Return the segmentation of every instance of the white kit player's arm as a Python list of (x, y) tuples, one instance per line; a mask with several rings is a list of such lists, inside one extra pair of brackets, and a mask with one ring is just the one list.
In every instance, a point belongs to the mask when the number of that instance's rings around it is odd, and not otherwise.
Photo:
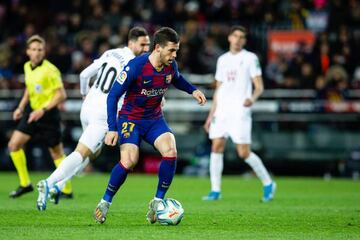
[(217, 81), (216, 82), (216, 86), (213, 97), (212, 102), (211, 108), (205, 123), (204, 126), (203, 126), (206, 132), (209, 132), (209, 128), (215, 112), (217, 105), (217, 92), (222, 83), (223, 82)]
[(89, 82), (91, 78), (92, 77), (97, 74), (103, 62), (102, 58), (96, 59), (93, 63), (83, 70), (80, 74), (80, 92), (82, 96), (84, 96), (88, 93), (89, 89)]
[(249, 107), (260, 97), (264, 90), (263, 81), (261, 76), (257, 76), (252, 79), (252, 81), (254, 85), (254, 90), (251, 98), (249, 99), (250, 98), (245, 99), (244, 105), (245, 107)]
[(251, 98), (249, 99), (250, 98), (245, 99), (244, 106), (246, 107), (250, 107), (260, 96), (263, 92), (264, 90), (264, 86), (261, 74), (261, 69), (260, 64), (258, 59), (254, 54), (254, 57), (250, 65), (250, 75), (254, 86), (254, 90)]
[(210, 111), (206, 120), (204, 126), (203, 126), (206, 132), (209, 132), (209, 128), (213, 118), (214, 114), (216, 110), (217, 104), (217, 94), (218, 90), (225, 78), (225, 74), (223, 65), (224, 65), (223, 57), (222, 56), (218, 58), (216, 68), (215, 76), (216, 84), (214, 93), (212, 103), (210, 110)]

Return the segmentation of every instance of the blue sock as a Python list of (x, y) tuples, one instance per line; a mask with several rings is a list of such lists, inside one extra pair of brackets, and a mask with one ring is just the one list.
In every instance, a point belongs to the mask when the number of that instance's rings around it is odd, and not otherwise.
[(170, 185), (175, 174), (176, 166), (176, 157), (163, 157), (163, 158), (160, 164), (158, 175), (159, 180), (156, 194), (156, 198), (159, 198), (164, 199), (166, 193)]
[(103, 201), (104, 200), (111, 203), (114, 196), (120, 187), (125, 181), (128, 173), (128, 170), (120, 164), (120, 162), (117, 164), (116, 164), (112, 170), (109, 182), (107, 188), (103, 197)]

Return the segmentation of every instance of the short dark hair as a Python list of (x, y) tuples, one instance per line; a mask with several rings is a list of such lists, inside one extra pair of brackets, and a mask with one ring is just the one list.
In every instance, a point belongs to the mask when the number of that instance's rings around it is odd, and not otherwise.
[(247, 29), (245, 27), (238, 25), (236, 25), (231, 27), (229, 35), (230, 35), (234, 32), (236, 31), (240, 31), (244, 33), (246, 37), (247, 33)]
[(169, 42), (178, 43), (180, 40), (179, 36), (176, 31), (171, 28), (167, 27), (162, 27), (154, 33), (152, 50), (153, 49), (155, 49), (156, 44), (158, 44), (162, 47), (163, 47)]
[(145, 28), (137, 26), (138, 27), (134, 27), (131, 29), (130, 30), (128, 34), (128, 41), (135, 41), (140, 37), (144, 37), (148, 36), (148, 33)]

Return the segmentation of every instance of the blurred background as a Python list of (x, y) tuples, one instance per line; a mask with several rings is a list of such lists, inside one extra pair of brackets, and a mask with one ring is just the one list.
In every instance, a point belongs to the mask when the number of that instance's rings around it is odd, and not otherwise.
[[(174, 89), (168, 90), (164, 112), (167, 119), (176, 136), (179, 158), (178, 173), (203, 176), (207, 174), (210, 149), (210, 143), (202, 127), (210, 107), (214, 84), (214, 76), (217, 57), (228, 50), (227, 36), (231, 26), (237, 24), (247, 27), (249, 31), (247, 49), (256, 53), (260, 59), (266, 91), (253, 108), (253, 150), (261, 156), (270, 171), (277, 175), (343, 176), (359, 179), (360, 165), (360, 0), (185, 0), (88, 0), (38, 1), (18, 0), (0, 1), (0, 171), (13, 171), (14, 167), (8, 155), (7, 143), (16, 123), (12, 121), (12, 112), (16, 107), (23, 92), (23, 65), (27, 60), (25, 53), (25, 43), (28, 37), (34, 34), (41, 34), (47, 41), (47, 58), (61, 70), (69, 99), (61, 106), (63, 121), (64, 144), (68, 153), (74, 149), (81, 133), (79, 113), (82, 102), (79, 91), (79, 73), (106, 50), (126, 44), (128, 30), (137, 24), (145, 27), (151, 34), (161, 26), (171, 26), (181, 34), (181, 45), (177, 59), (180, 70), (190, 81), (204, 91), (209, 100), (205, 107), (198, 107), (188, 95)], [(49, 170), (53, 168), (49, 155), (40, 142), (35, 139), (26, 146), (29, 170)], [(137, 172), (156, 173), (159, 156), (150, 145), (143, 144)], [(237, 157), (230, 140), (225, 151), (225, 174), (246, 173), (249, 169)], [(118, 159), (118, 149), (105, 147), (101, 156), (92, 165), (92, 171), (109, 171)]]

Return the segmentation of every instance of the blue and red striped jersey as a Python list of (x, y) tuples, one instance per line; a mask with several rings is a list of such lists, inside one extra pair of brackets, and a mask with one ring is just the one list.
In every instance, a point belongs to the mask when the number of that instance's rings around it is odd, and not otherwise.
[[(162, 117), (161, 103), (164, 94), (172, 83), (177, 88), (187, 92), (191, 94), (196, 88), (184, 79), (178, 70), (177, 63), (174, 61), (171, 65), (165, 66), (159, 71), (155, 69), (149, 60), (149, 54), (144, 54), (131, 60), (118, 77), (117, 80), (110, 91), (107, 102), (109, 130), (116, 130), (116, 108), (113, 106), (121, 96), (126, 91), (124, 102), (120, 111), (119, 112), (119, 116), (130, 120), (155, 119)], [(114, 108), (115, 110), (115, 117), (114, 114)]]

